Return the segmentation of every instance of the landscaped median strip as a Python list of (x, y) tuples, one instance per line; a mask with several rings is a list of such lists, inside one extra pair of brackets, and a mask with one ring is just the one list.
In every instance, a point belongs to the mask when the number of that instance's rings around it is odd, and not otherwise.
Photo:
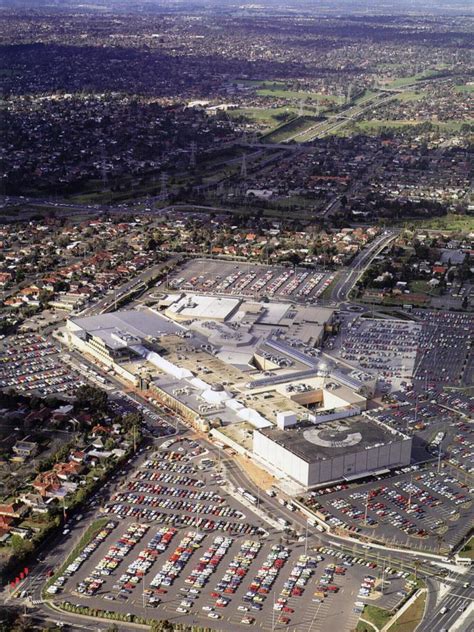
[(393, 616), (389, 611), (378, 607), (366, 605), (356, 628), (357, 632), (390, 632), (414, 632), (423, 618), (426, 596), (426, 588), (421, 588), (415, 592), (398, 610)]
[[(90, 608), (87, 606), (75, 606), (68, 602), (64, 602), (58, 605), (50, 603), (48, 606), (58, 613), (70, 613), (76, 617), (89, 621), (93, 621), (97, 622), (97, 619), (102, 619), (122, 622), (131, 627), (148, 630), (158, 628), (160, 624), (165, 622), (163, 620), (149, 619), (135, 615), (129, 615), (113, 611)], [(173, 629), (177, 632), (213, 632), (212, 628), (197, 626), (190, 626), (186, 624), (177, 623), (173, 623)]]
[(381, 632), (414, 632), (423, 618), (425, 609), (426, 595), (427, 591), (424, 588), (417, 591), (400, 609), (396, 614), (392, 621), (383, 628)]

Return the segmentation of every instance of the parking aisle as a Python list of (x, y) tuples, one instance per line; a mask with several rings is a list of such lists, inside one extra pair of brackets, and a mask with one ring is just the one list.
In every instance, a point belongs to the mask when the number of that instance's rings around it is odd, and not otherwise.
[[(326, 599), (318, 603), (311, 601), (305, 609), (303, 620), (297, 624), (294, 628), (289, 627), (292, 632), (323, 632), (327, 627), (327, 617), (331, 607), (330, 602)], [(271, 627), (266, 629), (271, 630)]]

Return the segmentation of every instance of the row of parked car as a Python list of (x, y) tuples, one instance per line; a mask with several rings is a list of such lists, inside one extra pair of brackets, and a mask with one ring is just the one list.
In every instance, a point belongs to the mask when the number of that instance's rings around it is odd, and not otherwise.
[(358, 594), (361, 597), (369, 597), (371, 592), (374, 588), (375, 582), (375, 577), (370, 575), (366, 575), (363, 580), (359, 589)]
[(226, 520), (216, 520), (195, 516), (182, 515), (174, 513), (166, 513), (144, 507), (119, 503), (113, 503), (106, 506), (104, 512), (123, 518), (129, 517), (150, 522), (158, 522), (179, 527), (186, 527), (203, 530), (209, 532), (217, 530), (223, 531), (236, 535), (253, 535), (257, 533), (264, 533), (264, 531), (258, 527), (245, 523), (239, 523)]
[(0, 350), (0, 388), (5, 388), (9, 386), (13, 386), (22, 392), (35, 390), (40, 394), (45, 395), (57, 392), (71, 391), (84, 383), (61, 362), (56, 348), (41, 336), (32, 336), (26, 339), (21, 339), (18, 335), (8, 339), (9, 345)]
[(103, 576), (109, 576), (119, 565), (122, 561), (142, 538), (149, 529), (149, 525), (133, 523), (127, 529), (123, 535), (113, 544), (109, 548), (107, 552), (95, 567), (90, 576), (86, 578), (77, 585), (77, 591), (88, 596), (94, 595), (104, 582)]
[(131, 492), (133, 491), (138, 492), (159, 495), (163, 495), (194, 500), (205, 500), (217, 502), (222, 502), (225, 500), (214, 491), (198, 491), (186, 488), (171, 487), (164, 485), (145, 482), (132, 481), (127, 484), (127, 490)]
[(113, 521), (109, 521), (94, 537), (84, 548), (79, 554), (65, 569), (62, 575), (55, 580), (47, 590), (48, 594), (55, 594), (59, 592), (66, 582), (68, 578), (73, 576), (77, 572), (84, 562), (88, 560), (94, 552), (100, 545), (110, 534), (117, 525), (117, 523)]
[(289, 577), (285, 582), (282, 590), (274, 605), (274, 610), (281, 611), (292, 614), (295, 610), (287, 605), (289, 597), (298, 597), (302, 595), (307, 584), (313, 574), (317, 564), (317, 558), (301, 554), (293, 567)]
[[(353, 520), (362, 520), (369, 525), (374, 526), (377, 524), (377, 521), (369, 515), (366, 515), (364, 511), (357, 507), (353, 505), (347, 500), (343, 498), (338, 498), (329, 500), (329, 504), (334, 508)], [(360, 494), (365, 499), (366, 495)], [(353, 493), (349, 497), (354, 498)]]
[(338, 527), (354, 533), (360, 532), (360, 527), (354, 524), (347, 523), (333, 514), (317, 500), (316, 496), (310, 495), (304, 501), (305, 505), (313, 511), (316, 512), (322, 516), (327, 524), (333, 527)]
[(148, 572), (160, 553), (164, 552), (177, 532), (176, 528), (170, 527), (161, 527), (147, 544), (146, 548), (141, 551), (138, 556), (128, 567), (116, 583), (113, 588), (125, 594), (132, 592), (134, 588)]
[[(148, 470), (139, 470), (134, 478), (141, 481), (146, 481), (146, 480), (178, 485), (198, 487), (202, 487), (206, 484), (202, 480), (190, 477), (186, 475), (179, 475), (183, 473), (182, 468), (189, 468), (192, 466), (186, 466), (174, 463), (171, 463), (166, 469), (166, 471)], [(187, 471), (189, 472), (194, 472), (194, 467)]]
[(224, 536), (217, 536), (201, 557), (196, 567), (191, 571), (190, 575), (186, 578), (185, 583), (190, 585), (199, 590), (203, 588), (208, 581), (210, 576), (215, 572), (219, 564), (232, 544), (232, 538)]
[(262, 546), (261, 543), (255, 540), (245, 540), (240, 547), (239, 551), (232, 559), (223, 577), (216, 586), (216, 590), (225, 594), (233, 594), (241, 584), (249, 569), (251, 564), (258, 554)]
[(248, 590), (243, 597), (243, 600), (251, 604), (252, 608), (258, 610), (262, 609), (262, 604), (268, 594), (278, 575), (280, 570), (290, 555), (290, 550), (286, 547), (280, 544), (274, 544), (262, 565), (250, 585)]
[(376, 563), (372, 561), (368, 561), (362, 558), (330, 548), (326, 547), (317, 547), (318, 552), (329, 555), (341, 560), (344, 566), (350, 567), (354, 564), (360, 564), (373, 569), (377, 567)]
[(467, 502), (471, 499), (466, 494), (455, 489), (452, 485), (456, 484), (463, 489), (467, 489), (467, 486), (448, 474), (443, 474), (435, 476), (431, 476), (432, 473), (424, 473), (420, 478), (424, 486), (443, 497), (455, 505), (459, 505)]
[(177, 547), (150, 583), (150, 587), (167, 587), (171, 586), (193, 554), (195, 550), (199, 548), (205, 537), (204, 533), (193, 531), (189, 531), (182, 539)]
[(157, 452), (148, 459), (146, 463), (146, 467), (151, 467), (155, 469), (159, 469), (167, 465), (168, 462), (187, 462), (190, 460), (183, 447), (181, 446), (176, 450), (172, 450)]
[(125, 503), (132, 505), (136, 505), (164, 509), (176, 512), (186, 512), (211, 515), (221, 517), (242, 519), (246, 516), (242, 512), (227, 505), (223, 504), (223, 499), (220, 500), (220, 504), (204, 504), (200, 502), (193, 502), (186, 500), (174, 500), (170, 498), (159, 498), (154, 496), (137, 494), (128, 492), (118, 492), (112, 498), (112, 502)]
[[(323, 574), (319, 580), (319, 584), (316, 589), (316, 592), (321, 593), (325, 596), (329, 593), (335, 594), (339, 591), (339, 587), (334, 582), (334, 576), (336, 573), (336, 568), (334, 564), (330, 564), (326, 566)], [(344, 575), (344, 572), (338, 572), (337, 575)]]

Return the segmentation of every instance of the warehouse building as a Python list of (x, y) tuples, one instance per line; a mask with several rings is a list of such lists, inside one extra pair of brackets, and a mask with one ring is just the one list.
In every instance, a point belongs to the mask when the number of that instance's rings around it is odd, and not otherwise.
[(323, 423), (316, 425), (308, 422), (295, 425), (264, 428), (253, 431), (253, 452), (256, 458), (271, 469), (291, 478), (306, 488), (337, 481), (348, 481), (410, 464), (413, 439), (381, 423), (375, 422), (362, 415)]

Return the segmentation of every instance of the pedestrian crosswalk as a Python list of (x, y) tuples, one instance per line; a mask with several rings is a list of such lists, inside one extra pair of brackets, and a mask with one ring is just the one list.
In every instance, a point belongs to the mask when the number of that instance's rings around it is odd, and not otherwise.
[(44, 603), (44, 600), (40, 598), (41, 599), (31, 599), (32, 606), (33, 605), (39, 605)]

